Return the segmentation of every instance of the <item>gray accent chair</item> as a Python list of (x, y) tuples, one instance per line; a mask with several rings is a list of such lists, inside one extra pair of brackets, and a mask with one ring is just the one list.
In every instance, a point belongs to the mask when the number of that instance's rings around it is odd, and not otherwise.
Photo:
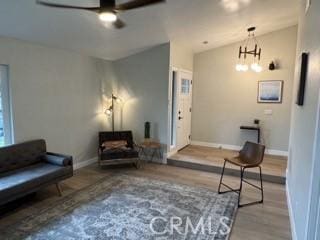
[(38, 191), (40, 189), (52, 184), (56, 185), (59, 195), (62, 195), (59, 182), (73, 176), (73, 161), (71, 156), (69, 156), (47, 152), (45, 140), (35, 140), (0, 148), (0, 205), (1, 205)]

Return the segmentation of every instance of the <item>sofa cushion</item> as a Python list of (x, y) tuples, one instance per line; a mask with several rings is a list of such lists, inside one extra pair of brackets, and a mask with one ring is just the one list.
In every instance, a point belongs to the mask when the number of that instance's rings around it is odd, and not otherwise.
[(55, 179), (68, 174), (72, 172), (72, 167), (63, 167), (42, 162), (44, 163), (39, 163), (23, 168), (8, 172), (0, 175), (0, 203), (5, 199), (12, 197), (10, 196), (18, 195), (21, 193), (27, 192), (44, 184), (49, 183)]
[(46, 152), (46, 144), (44, 140), (34, 140), (36, 141), (31, 141), (0, 148), (0, 173), (1, 173), (21, 168), (37, 163), (43, 161), (43, 157), (45, 156)]

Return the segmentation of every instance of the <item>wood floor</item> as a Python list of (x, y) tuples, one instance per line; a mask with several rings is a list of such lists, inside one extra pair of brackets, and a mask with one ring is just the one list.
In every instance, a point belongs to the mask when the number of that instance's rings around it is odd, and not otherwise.
[[(291, 239), (289, 221), (286, 201), (285, 186), (271, 183), (265, 183), (265, 203), (262, 205), (257, 205), (239, 209), (237, 215), (231, 236), (231, 240), (278, 240)], [(165, 165), (151, 164), (147, 164), (141, 170), (136, 170), (131, 167), (117, 167), (101, 169), (95, 164), (76, 171), (75, 176), (65, 181), (61, 185), (64, 196), (83, 188), (94, 183), (100, 179), (116, 172), (124, 172), (134, 175), (166, 180), (174, 182), (207, 188), (216, 191), (219, 180), (219, 175), (211, 173), (192, 170)], [(31, 213), (35, 213), (40, 209), (46, 207), (50, 203), (57, 201), (59, 197), (54, 185), (37, 193), (34, 199), (28, 201), (16, 209), (12, 210), (1, 216), (0, 221), (0, 237), (1, 235), (1, 229), (5, 227), (10, 227), (11, 224), (27, 216)], [(244, 188), (246, 198), (243, 200), (250, 200), (257, 196), (254, 190), (248, 187)], [(238, 185), (238, 178), (228, 177), (227, 183), (234, 186)]]
[[(172, 159), (190, 163), (194, 163), (203, 165), (208, 166), (212, 166), (221, 168), (224, 162), (224, 158), (236, 156), (239, 153), (236, 151), (228, 150), (209, 147), (198, 146), (190, 145), (180, 151), (176, 154), (170, 157)], [(265, 155), (262, 165), (264, 175), (277, 176), (285, 178), (286, 175), (287, 159), (286, 157), (269, 155)], [(232, 165), (227, 165), (227, 168), (238, 170), (239, 167)], [(248, 171), (258, 173), (258, 168), (248, 169)]]

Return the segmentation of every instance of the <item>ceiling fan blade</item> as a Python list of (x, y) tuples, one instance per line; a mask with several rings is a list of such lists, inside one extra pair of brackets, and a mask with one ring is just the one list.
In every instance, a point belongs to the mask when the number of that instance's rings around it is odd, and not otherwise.
[(58, 4), (51, 3), (47, 2), (42, 2), (44, 1), (37, 0), (36, 3), (43, 6), (56, 8), (69, 9), (73, 9), (86, 10), (90, 11), (99, 12), (100, 10), (100, 8), (98, 7), (84, 7), (74, 6)]
[(134, 0), (129, 2), (121, 4), (120, 4), (115, 7), (115, 10), (123, 11), (133, 9), (147, 6), (157, 4), (166, 2), (166, 0)]
[(118, 18), (114, 23), (111, 24), (117, 29), (120, 29), (125, 27), (126, 25), (123, 21)]

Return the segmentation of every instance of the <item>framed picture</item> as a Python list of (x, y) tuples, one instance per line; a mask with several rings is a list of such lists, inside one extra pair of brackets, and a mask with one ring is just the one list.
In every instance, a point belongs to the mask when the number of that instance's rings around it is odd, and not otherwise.
[(281, 80), (270, 80), (266, 81), (259, 81), (258, 84), (258, 103), (282, 103), (283, 83), (283, 81)]
[(305, 89), (306, 85), (307, 74), (308, 66), (308, 53), (303, 52), (301, 56), (301, 57), (300, 76), (298, 89), (296, 103), (299, 106), (303, 106), (304, 102)]

